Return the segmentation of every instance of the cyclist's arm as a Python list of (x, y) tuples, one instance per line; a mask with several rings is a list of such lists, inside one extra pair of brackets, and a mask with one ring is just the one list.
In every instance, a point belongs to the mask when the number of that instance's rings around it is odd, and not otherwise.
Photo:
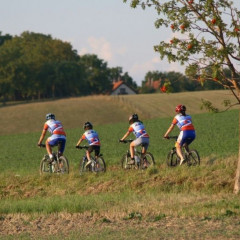
[(129, 130), (121, 139), (121, 141), (125, 140), (130, 134)]
[(77, 143), (76, 146), (79, 146), (83, 140), (82, 136)]
[(164, 138), (167, 138), (170, 132), (172, 131), (175, 126), (176, 125), (172, 124), (171, 125), (167, 131), (164, 136)]
[(47, 130), (43, 129), (42, 133), (38, 142), (38, 145), (42, 145), (41, 144), (46, 134)]

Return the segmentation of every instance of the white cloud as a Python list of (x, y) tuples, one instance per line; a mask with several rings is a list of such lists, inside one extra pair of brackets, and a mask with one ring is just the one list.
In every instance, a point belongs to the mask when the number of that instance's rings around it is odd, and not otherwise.
[(110, 62), (113, 58), (113, 54), (111, 44), (105, 38), (101, 37), (102, 38), (89, 37), (87, 40), (87, 47), (82, 48), (79, 50), (79, 54), (82, 55), (89, 53), (96, 54), (99, 58), (103, 59), (108, 62), (109, 60)]

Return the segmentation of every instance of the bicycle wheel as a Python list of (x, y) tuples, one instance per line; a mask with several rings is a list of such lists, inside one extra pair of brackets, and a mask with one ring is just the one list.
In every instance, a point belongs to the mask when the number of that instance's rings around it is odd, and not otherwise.
[(170, 151), (167, 156), (166, 162), (167, 164), (167, 166), (171, 167), (175, 167), (180, 163), (180, 159), (177, 154), (176, 151)]
[(131, 161), (131, 158), (129, 154), (124, 154), (121, 160), (121, 166), (124, 170), (128, 170), (136, 167), (134, 166), (136, 165), (131, 165), (127, 164)]
[(200, 158), (198, 153), (197, 150), (190, 150), (189, 152), (187, 164), (189, 166), (195, 166), (200, 165)]
[[(90, 163), (87, 167), (86, 164), (88, 162), (87, 157), (86, 159), (85, 157), (80, 160), (79, 171), (81, 176), (84, 172), (90, 172), (92, 171), (92, 167)], [(94, 161), (93, 157), (91, 155), (91, 160)]]
[(106, 165), (104, 160), (102, 156), (99, 156), (96, 160), (94, 169), (93, 170), (93, 171), (98, 172), (105, 172), (106, 170)]
[(59, 159), (59, 163), (55, 172), (63, 174), (68, 174), (69, 172), (69, 164), (67, 158), (64, 156), (60, 156)]
[(141, 162), (141, 165), (143, 169), (146, 169), (147, 168), (155, 165), (155, 161), (153, 155), (149, 152), (147, 152), (143, 158)]
[(49, 158), (47, 154), (41, 161), (40, 164), (40, 173), (41, 175), (45, 173), (52, 173), (51, 164), (49, 164)]

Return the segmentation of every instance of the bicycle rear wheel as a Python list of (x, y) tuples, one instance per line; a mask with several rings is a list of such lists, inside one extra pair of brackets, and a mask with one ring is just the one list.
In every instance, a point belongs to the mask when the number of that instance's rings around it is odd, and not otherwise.
[(55, 172), (63, 174), (68, 174), (69, 172), (69, 163), (66, 157), (64, 156), (60, 156), (59, 158), (59, 162), (57, 171)]
[(141, 164), (143, 169), (145, 169), (155, 165), (155, 161), (153, 155), (149, 152), (147, 152), (144, 157), (143, 156), (142, 162)]
[(198, 153), (197, 150), (190, 150), (189, 152), (187, 164), (189, 166), (195, 166), (200, 165), (200, 158)]
[(99, 156), (96, 160), (95, 166), (94, 169), (95, 172), (105, 172), (106, 170), (106, 165), (104, 160), (102, 156)]
[(177, 167), (175, 166), (179, 165), (180, 161), (180, 159), (177, 154), (176, 151), (170, 151), (167, 156), (166, 162), (167, 164), (167, 166), (172, 167)]

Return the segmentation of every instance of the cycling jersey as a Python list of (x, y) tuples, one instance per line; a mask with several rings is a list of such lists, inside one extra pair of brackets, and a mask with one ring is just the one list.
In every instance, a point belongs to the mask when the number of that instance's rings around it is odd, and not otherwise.
[(132, 124), (131, 125), (128, 130), (129, 132), (133, 132), (137, 139), (138, 138), (142, 138), (140, 137), (149, 138), (149, 135), (148, 135), (142, 122), (136, 122)]
[(65, 133), (62, 125), (61, 122), (56, 120), (50, 119), (51, 120), (46, 121), (44, 125), (44, 130), (48, 130), (52, 135), (62, 135), (66, 136), (66, 133)]
[(193, 124), (192, 125), (192, 120), (191, 116), (187, 115), (185, 116), (181, 114), (179, 114), (175, 116), (172, 122), (173, 125), (177, 125), (181, 131), (191, 130), (195, 130)]
[(96, 145), (100, 146), (100, 141), (98, 135), (99, 134), (95, 131), (91, 129), (89, 130), (88, 130), (82, 135), (82, 139), (85, 140), (87, 140), (89, 145)]

